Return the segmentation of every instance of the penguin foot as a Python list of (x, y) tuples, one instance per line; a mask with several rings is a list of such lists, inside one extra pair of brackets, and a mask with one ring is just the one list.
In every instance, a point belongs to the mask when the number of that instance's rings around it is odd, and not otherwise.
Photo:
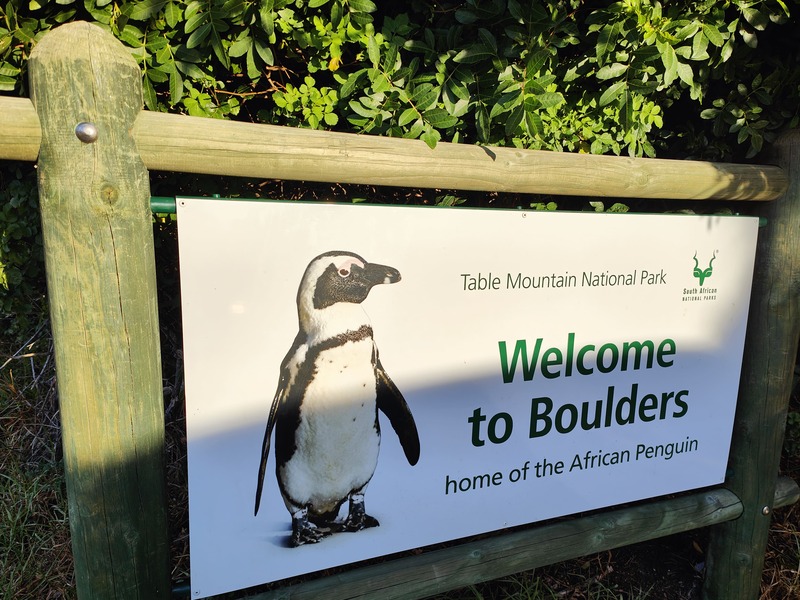
[(342, 525), (342, 531), (354, 532), (362, 530), (367, 528), (379, 526), (379, 521), (370, 515), (366, 514), (363, 494), (354, 494), (350, 500), (349, 513)]
[(320, 527), (310, 521), (307, 516), (307, 511), (303, 510), (298, 512), (293, 515), (292, 524), (292, 533), (288, 543), (292, 547), (297, 547), (309, 543), (316, 543), (332, 533), (331, 529), (324, 527)]
[(290, 547), (297, 547), (309, 543), (317, 543), (330, 533), (330, 532), (320, 528), (306, 521), (305, 525), (299, 525), (293, 523), (291, 536), (289, 541)]
[(353, 532), (359, 531), (367, 528), (376, 527), (380, 525), (379, 521), (375, 518), (364, 513), (360, 518), (355, 518), (351, 515), (342, 523), (342, 531)]

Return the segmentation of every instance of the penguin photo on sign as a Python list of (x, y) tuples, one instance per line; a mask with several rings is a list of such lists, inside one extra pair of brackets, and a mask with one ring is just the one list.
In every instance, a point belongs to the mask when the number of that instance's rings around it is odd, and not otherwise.
[[(296, 297), (299, 331), (280, 367), (278, 387), (270, 409), (263, 441), (255, 499), (255, 515), (259, 511), (273, 428), (275, 432), (276, 477), (284, 503), (291, 516), (292, 528), (289, 545), (293, 547), (316, 542), (333, 533), (358, 531), (379, 525), (378, 520), (366, 513), (364, 495), (377, 466), (381, 437), (378, 411), (385, 414), (398, 437), (406, 458), (413, 467), (420, 458), (420, 443), (415, 421), (403, 396), (382, 366), (369, 319), (361, 304), (375, 285), (397, 283), (401, 278), (399, 271), (392, 267), (370, 263), (352, 252), (330, 251), (313, 258), (304, 272)], [(340, 509), (347, 500), (347, 517), (338, 520)]]

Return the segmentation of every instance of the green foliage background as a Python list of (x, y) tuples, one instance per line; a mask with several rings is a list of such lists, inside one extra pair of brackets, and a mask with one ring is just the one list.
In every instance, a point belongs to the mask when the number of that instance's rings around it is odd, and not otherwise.
[[(598, 1), (584, 0), (469, 0), (458, 2), (423, 0), (380, 4), (369, 0), (9, 0), (0, 3), (0, 93), (26, 96), (25, 63), (36, 42), (50, 29), (71, 20), (89, 20), (107, 29), (129, 47), (143, 70), (144, 103), (149, 110), (286, 125), (420, 139), (432, 147), (443, 141), (561, 151), (721, 160), (754, 159), (781, 129), (797, 126), (800, 83), (797, 0), (683, 0), (662, 3), (649, 0)], [(22, 282), (39, 277), (38, 215), (30, 209), (32, 178), (0, 165), (0, 315), (21, 314), (32, 291)]]

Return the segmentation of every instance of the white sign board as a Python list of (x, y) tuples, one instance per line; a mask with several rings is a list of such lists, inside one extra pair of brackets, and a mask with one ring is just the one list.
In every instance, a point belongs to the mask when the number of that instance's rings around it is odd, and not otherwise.
[[(180, 199), (178, 213), (186, 370), (192, 595), (198, 598), (479, 533), (719, 483), (724, 480), (740, 373), (758, 220), (745, 217), (564, 213), (197, 199)], [(265, 464), (258, 513), (254, 515), (260, 468)], [(269, 445), (263, 445), (269, 419)]]

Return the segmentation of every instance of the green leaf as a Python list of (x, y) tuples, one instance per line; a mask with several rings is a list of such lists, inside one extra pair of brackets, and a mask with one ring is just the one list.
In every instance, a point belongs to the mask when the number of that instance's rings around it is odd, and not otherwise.
[(373, 67), (377, 69), (379, 65), (380, 61), (380, 49), (378, 45), (377, 41), (374, 35), (370, 35), (367, 41), (367, 49), (368, 57)]
[(722, 47), (725, 42), (725, 39), (718, 29), (712, 26), (706, 24), (702, 24), (702, 30), (705, 35), (710, 43), (717, 47)]
[(211, 31), (211, 23), (205, 23), (191, 33), (186, 43), (187, 48), (193, 48), (198, 46), (202, 44), (209, 35)]
[(722, 62), (726, 62), (730, 59), (733, 54), (733, 44), (731, 39), (729, 39), (722, 48), (721, 55)]
[[(170, 73), (174, 70), (174, 63), (171, 63), (173, 69), (166, 70), (162, 68), (151, 68), (146, 71), (146, 79), (148, 79), (152, 82), (159, 83), (163, 83), (167, 81)], [(159, 66), (163, 67), (164, 65)]]
[(536, 75), (546, 63), (549, 57), (549, 53), (543, 49), (539, 49), (530, 54), (526, 62), (526, 74), (528, 77), (532, 77)]
[(16, 79), (9, 77), (4, 76), (0, 76), (0, 91), (14, 91), (16, 84)]
[(437, 197), (436, 202), (436, 206), (444, 206), (444, 207), (460, 205), (465, 203), (467, 199), (454, 195), (449, 194)]
[(371, 13), (376, 11), (377, 7), (375, 3), (370, 0), (348, 0), (349, 7), (352, 12), (361, 13)]
[(343, 15), (342, 5), (335, 1), (331, 8), (331, 24), (334, 29), (339, 29)]
[(261, 25), (266, 35), (271, 39), (274, 34), (274, 14), (272, 8), (267, 6), (272, 4), (271, 0), (263, 4), (259, 12), (259, 17)]
[(491, 50), (493, 54), (497, 54), (497, 43), (495, 38), (492, 33), (488, 30), (484, 28), (480, 28), (478, 32), (478, 36), (483, 43), (483, 45)]
[(512, 136), (516, 132), (523, 120), (525, 112), (524, 106), (521, 102), (511, 113), (507, 119), (505, 125), (505, 132), (507, 136)]
[(398, 119), (398, 125), (402, 127), (412, 122), (418, 117), (419, 113), (415, 108), (411, 107), (404, 110)]
[(537, 113), (532, 111), (526, 111), (525, 116), (525, 121), (528, 132), (531, 136), (541, 136), (545, 130), (541, 119)]
[(490, 115), (490, 119), (493, 119), (499, 115), (509, 111), (513, 108), (523, 103), (523, 95), (519, 89), (515, 88), (509, 94), (504, 94), (492, 108)]
[(202, 70), (195, 64), (188, 62), (175, 60), (177, 61), (174, 61), (175, 67), (181, 71), (185, 75), (195, 80), (202, 80), (205, 76)]
[(527, 94), (541, 94), (545, 93), (545, 87), (541, 85), (538, 81), (529, 79), (525, 81), (524, 92)]
[(225, 51), (218, 31), (212, 28), (211, 33), (211, 43), (212, 49), (215, 55), (220, 62), (226, 69), (230, 69), (230, 61), (229, 57)]
[(427, 129), (419, 138), (426, 143), (431, 149), (435, 149), (436, 146), (441, 137), (439, 131), (434, 129)]
[(458, 23), (465, 25), (469, 25), (477, 21), (478, 17), (475, 12), (469, 9), (458, 9), (455, 13), (455, 18)]
[(700, 24), (697, 20), (693, 20), (681, 28), (675, 35), (677, 39), (682, 41), (695, 35), (700, 29)]
[(390, 44), (386, 49), (383, 60), (382, 66), (384, 70), (388, 73), (394, 73), (399, 61), (397, 60), (399, 51), (398, 50), (398, 46), (395, 44)]
[(458, 118), (450, 116), (444, 109), (438, 108), (431, 108), (423, 113), (424, 119), (434, 127), (438, 129), (444, 129), (455, 126), (458, 122)]
[(490, 58), (494, 56), (494, 52), (489, 48), (482, 44), (474, 44), (460, 51), (453, 59), (454, 63), (473, 64), (487, 58)]
[(131, 20), (143, 21), (148, 20), (154, 15), (159, 13), (166, 3), (166, 0), (142, 0), (142, 1), (131, 3), (127, 6), (131, 6), (128, 16)]
[(174, 29), (177, 24), (182, 19), (182, 13), (180, 9), (175, 2), (169, 1), (165, 8), (165, 17), (166, 21), (170, 28)]
[(750, 133), (749, 128), (745, 127), (738, 131), (737, 139), (737, 143), (741, 144), (749, 137)]
[(441, 99), (448, 113), (455, 117), (459, 117), (465, 115), (468, 111), (470, 104), (470, 100), (467, 98), (460, 98), (454, 93), (451, 86), (452, 80), (448, 80), (442, 92)]
[(709, 60), (709, 55), (707, 51), (709, 41), (705, 33), (699, 32), (693, 37), (692, 44), (692, 51), (691, 58), (694, 60)]
[(72, 20), (77, 11), (74, 7), (73, 9), (62, 11), (55, 15), (54, 19), (56, 23), (62, 24)]
[(490, 135), (490, 121), (488, 113), (484, 105), (481, 104), (477, 110), (475, 123), (476, 127), (476, 132), (478, 137), (478, 141), (483, 143), (488, 142)]
[(682, 62), (677, 62), (677, 72), (680, 79), (687, 85), (691, 87), (694, 83), (693, 77), (693, 73), (692, 69), (690, 65)]
[(261, 76), (261, 71), (256, 63), (255, 57), (256, 55), (253, 46), (250, 46), (247, 52), (246, 61), (247, 74), (249, 78), (253, 81), (257, 81)]
[(661, 53), (662, 62), (665, 68), (664, 79), (664, 84), (668, 86), (675, 80), (678, 75), (677, 65), (678, 61), (674, 48), (669, 43), (658, 43), (657, 46)]
[(755, 8), (742, 5), (741, 7), (742, 13), (746, 21), (757, 30), (763, 31), (769, 23), (769, 17)]
[(350, 16), (351, 22), (363, 28), (365, 28), (372, 24), (373, 18), (369, 13), (361, 12), (351, 12)]
[(324, 5), (328, 3), (330, 0), (309, 0), (308, 4), (309, 8), (316, 8)]
[(231, 57), (236, 58), (240, 57), (247, 53), (252, 47), (253, 41), (249, 36), (246, 36), (236, 41), (229, 47), (228, 52)]
[(263, 43), (257, 38), (254, 39), (254, 44), (256, 51), (266, 65), (272, 66), (274, 63), (274, 58), (273, 53), (271, 48), (267, 46)]
[[(187, 34), (191, 33), (204, 24), (208, 24), (210, 26), (208, 13), (202, 12), (198, 12), (187, 18), (184, 26), (184, 30)], [(187, 14), (189, 13), (189, 9), (187, 7)]]
[(633, 127), (634, 114), (633, 116), (634, 109), (630, 89), (626, 89), (623, 95), (620, 97), (619, 102), (621, 106), (620, 117), (623, 125), (626, 130), (630, 132)]
[(546, 93), (535, 96), (542, 108), (546, 109), (556, 107), (561, 105), (565, 103), (565, 98), (561, 93), (555, 92), (546, 92)]
[(7, 63), (2, 63), (0, 66), (0, 75), (11, 77), (15, 77), (20, 74), (21, 70), (20, 68), (14, 66)]
[(403, 137), (409, 139), (418, 139), (425, 129), (425, 123), (421, 118), (416, 120), (412, 126), (407, 132), (403, 134)]
[(145, 77), (143, 80), (143, 97), (145, 106), (151, 111), (156, 111), (158, 103), (156, 94), (152, 84), (149, 78)]
[(174, 70), (170, 75), (169, 79), (170, 95), (170, 104), (173, 105), (179, 103), (183, 95), (183, 81), (178, 71)]
[(222, 16), (232, 19), (240, 19), (245, 8), (245, 4), (244, 0), (226, 0), (220, 9), (217, 5), (212, 8), (212, 13), (216, 19)]
[(622, 75), (629, 69), (628, 65), (618, 63), (614, 63), (610, 65), (607, 65), (598, 70), (596, 74), (596, 77), (601, 80), (613, 79)]
[(378, 110), (376, 109), (366, 107), (360, 100), (354, 100), (349, 103), (349, 108), (358, 115), (364, 117), (371, 118), (378, 114)]
[(627, 84), (625, 81), (618, 81), (605, 90), (598, 101), (600, 107), (606, 106), (618, 98), (624, 90)]
[(389, 79), (380, 69), (368, 69), (368, 76), (370, 80), (371, 87), (374, 94), (380, 94), (389, 91), (392, 87), (391, 81)]
[(119, 39), (130, 47), (137, 47), (142, 45), (144, 40), (144, 33), (138, 28), (128, 24), (120, 32)]
[(748, 31), (741, 28), (740, 33), (747, 46), (755, 49), (758, 44), (758, 40), (757, 35), (753, 32)]
[(609, 26), (607, 25), (602, 28), (598, 36), (598, 41), (596, 45), (596, 56), (599, 64), (603, 64), (605, 56), (611, 52), (616, 44), (617, 38), (620, 32), (621, 25), (618, 21)]
[(345, 82), (340, 86), (340, 97), (344, 99), (350, 96), (356, 89), (362, 77), (366, 74), (367, 70), (363, 69), (349, 75)]
[(439, 94), (439, 88), (435, 87), (431, 84), (426, 83), (416, 87), (411, 97), (412, 102), (420, 112), (424, 112), (433, 106), (437, 101)]
[(605, 209), (604, 204), (602, 201), (589, 201), (590, 206), (594, 207), (595, 212), (604, 212)]

